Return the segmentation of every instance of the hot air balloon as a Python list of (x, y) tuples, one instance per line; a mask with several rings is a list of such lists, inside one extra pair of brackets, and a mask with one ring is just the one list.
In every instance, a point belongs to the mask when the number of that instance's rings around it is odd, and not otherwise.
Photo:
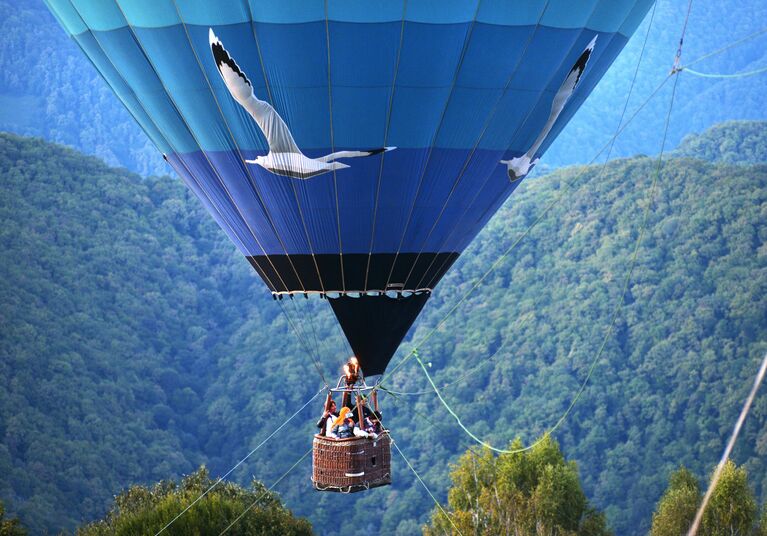
[(52, 11), (168, 161), (277, 297), (314, 294), (327, 299), (366, 375), (381, 374), (440, 279), (537, 162), (602, 77), (648, 11), (653, 0), (335, 0), (245, 0), (231, 3), (194, 0), (45, 0)]

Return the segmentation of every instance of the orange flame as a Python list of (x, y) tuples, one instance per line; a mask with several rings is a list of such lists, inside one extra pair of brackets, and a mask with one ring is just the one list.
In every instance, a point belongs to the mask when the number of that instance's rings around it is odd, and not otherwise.
[(343, 368), (346, 378), (347, 386), (352, 385), (357, 382), (359, 375), (360, 370), (359, 363), (356, 357), (352, 356)]

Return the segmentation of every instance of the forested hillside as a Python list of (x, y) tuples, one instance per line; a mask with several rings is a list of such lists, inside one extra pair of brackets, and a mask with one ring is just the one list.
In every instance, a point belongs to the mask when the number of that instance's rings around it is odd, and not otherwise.
[[(348, 355), (325, 302), (318, 300), (272, 301), (262, 283), (176, 179), (145, 179), (41, 140), (2, 135), (0, 139), (0, 326), (0, 500), (34, 532), (67, 528), (103, 516), (113, 496), (130, 485), (175, 477), (205, 462), (215, 476), (227, 470), (318, 391), (320, 384), (305, 354), (317, 350), (326, 373), (333, 376)], [(586, 495), (618, 534), (644, 534), (671, 472), (683, 463), (701, 479), (717, 459), (767, 344), (767, 169), (765, 153), (766, 125), (745, 124), (716, 129), (682, 145), (686, 156), (666, 161), (626, 302), (589, 384), (569, 417), (555, 435), (566, 457), (577, 461)], [(556, 422), (575, 394), (605, 334), (621, 290), (657, 160), (641, 157), (614, 161), (605, 167), (569, 168), (523, 184), (439, 286), (410, 340), (422, 338), (557, 195), (562, 199), (420, 350), (440, 387), (471, 371), (442, 393), (473, 433), (498, 446), (534, 439)], [(296, 515), (308, 516), (318, 534), (339, 532), (337, 512), (348, 511), (349, 523), (369, 533), (417, 534), (434, 504), (395, 453), (393, 486), (353, 496), (312, 492), (306, 463), (276, 488)], [(444, 502), (450, 464), (472, 443), (440, 405), (414, 361), (386, 381), (388, 389), (408, 394), (383, 397), (384, 415), (398, 444), (433, 492)], [(233, 475), (245, 484), (255, 477), (270, 485), (308, 449), (319, 398)], [(733, 456), (748, 469), (761, 501), (767, 489), (767, 397), (759, 396)], [(282, 310), (296, 323), (297, 337)]]
[(765, 123), (758, 121), (730, 121), (716, 125), (701, 135), (691, 135), (683, 139), (678, 148), (674, 152), (674, 156), (686, 156), (714, 162), (722, 162), (743, 165), (764, 163), (767, 152), (767, 135), (765, 135)]
[[(0, 32), (4, 39), (0, 51), (0, 130), (38, 136), (75, 147), (87, 154), (97, 155), (112, 165), (125, 167), (141, 174), (170, 173), (154, 148), (75, 44), (67, 37), (41, 0), (0, 0)], [(547, 153), (542, 163), (551, 166), (588, 162), (615, 131), (642, 48), (649, 20), (649, 15), (610, 70), (580, 111)], [(674, 144), (688, 133), (703, 130), (714, 123), (728, 119), (766, 119), (767, 99), (763, 90), (767, 73), (745, 78), (700, 78), (683, 72), (680, 84), (676, 120), (671, 126), (670, 138)], [(686, 63), (763, 29), (767, 8), (763, 3), (727, 1), (695, 4), (690, 15), (683, 58)], [(687, 4), (668, 0), (659, 0), (629, 108), (633, 111), (667, 74), (673, 63)], [(767, 66), (767, 33), (695, 65), (696, 70), (708, 73), (734, 74)], [(652, 154), (656, 152), (666, 104), (657, 98), (624, 134), (615, 146), (614, 155)]]
[[(648, 227), (624, 306), (589, 384), (565, 425), (556, 434), (565, 453), (578, 462), (586, 492), (604, 512), (617, 534), (643, 534), (649, 527), (649, 515), (671, 471), (683, 463), (703, 478), (719, 456), (767, 345), (767, 228), (763, 219), (767, 205), (767, 165), (730, 166), (686, 158), (669, 160), (663, 168)], [(562, 193), (564, 202), (541, 222), (443, 328), (425, 356), (434, 364), (438, 385), (458, 377), (467, 363), (475, 363), (505, 343), (500, 355), (474, 376), (446, 389), (447, 399), (473, 431), (499, 445), (519, 434), (529, 441), (554, 424), (570, 403), (601, 344), (619, 298), (657, 160), (643, 157), (612, 162), (600, 177), (598, 169), (571, 168), (528, 183), (482, 233), (473, 246), (474, 260), (465, 259), (449, 276), (415, 336), (417, 340), (456, 300), (444, 289), (466, 288), (538, 215), (546, 204)], [(767, 485), (765, 461), (767, 397), (762, 396), (753, 410), (733, 457), (746, 466), (762, 499)], [(428, 437), (449, 450), (449, 445), (466, 440), (434, 397), (420, 397), (421, 411), (434, 411), (447, 426), (442, 434)], [(413, 366), (400, 379), (403, 392), (428, 388)], [(576, 180), (575, 189), (561, 193), (563, 181)]]

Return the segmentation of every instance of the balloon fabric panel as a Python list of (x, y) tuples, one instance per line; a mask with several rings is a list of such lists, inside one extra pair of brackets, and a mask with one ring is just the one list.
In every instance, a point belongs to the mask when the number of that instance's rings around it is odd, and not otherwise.
[[(531, 0), (515, 4), (502, 0), (385, 2), (282, 0), (215, 3), (192, 0), (47, 0), (48, 6), (188, 186), (274, 293), (308, 292), (340, 297), (333, 310), (375, 370), (382, 370), (426, 300), (405, 303), (410, 292), (429, 294), (450, 266), (544, 154), (604, 74), (651, 6), (651, 0)], [(383, 352), (372, 350), (356, 318), (380, 318), (400, 314), (400, 321), (379, 320), (379, 337), (388, 338)], [(405, 301), (378, 307), (374, 298), (390, 295)], [(372, 299), (347, 302), (357, 292)]]

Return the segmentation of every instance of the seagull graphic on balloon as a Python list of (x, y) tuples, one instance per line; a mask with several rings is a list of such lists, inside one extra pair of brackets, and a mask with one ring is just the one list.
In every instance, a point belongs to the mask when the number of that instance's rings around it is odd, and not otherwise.
[[(245, 162), (260, 166), (275, 174), (298, 179), (307, 179), (315, 176), (351, 167), (338, 159), (371, 156), (396, 149), (396, 147), (384, 147), (370, 150), (340, 151), (316, 158), (309, 158), (302, 153), (284, 120), (268, 102), (258, 99), (255, 95), (252, 83), (220, 41), (211, 28), (209, 32), (209, 42), (216, 65), (225, 85), (232, 96), (253, 118), (266, 138), (269, 146), (269, 153)], [(509, 179), (515, 181), (525, 177), (540, 160), (534, 157), (547, 137), (578, 85), (597, 41), (596, 35), (588, 44), (568, 73), (554, 97), (548, 120), (532, 145), (524, 155), (499, 162), (506, 165)]]
[(209, 42), (216, 65), (225, 85), (234, 99), (249, 113), (265, 136), (269, 146), (269, 153), (264, 156), (259, 156), (252, 160), (246, 160), (247, 163), (258, 165), (275, 174), (298, 179), (308, 179), (315, 176), (350, 167), (350, 166), (336, 160), (341, 159), (371, 156), (393, 150), (397, 147), (384, 147), (370, 150), (348, 151), (339, 151), (317, 158), (310, 158), (304, 155), (296, 143), (286, 123), (270, 104), (257, 98), (251, 82), (217, 37), (211, 28), (209, 32)]
[(589, 43), (576, 61), (558, 90), (552, 102), (550, 114), (546, 123), (533, 144), (523, 156), (499, 161), (507, 166), (508, 177), (512, 182), (524, 178), (538, 162), (540, 158), (533, 158), (553, 127), (564, 108), (576, 89), (596, 44), (597, 38), (596, 35)]

